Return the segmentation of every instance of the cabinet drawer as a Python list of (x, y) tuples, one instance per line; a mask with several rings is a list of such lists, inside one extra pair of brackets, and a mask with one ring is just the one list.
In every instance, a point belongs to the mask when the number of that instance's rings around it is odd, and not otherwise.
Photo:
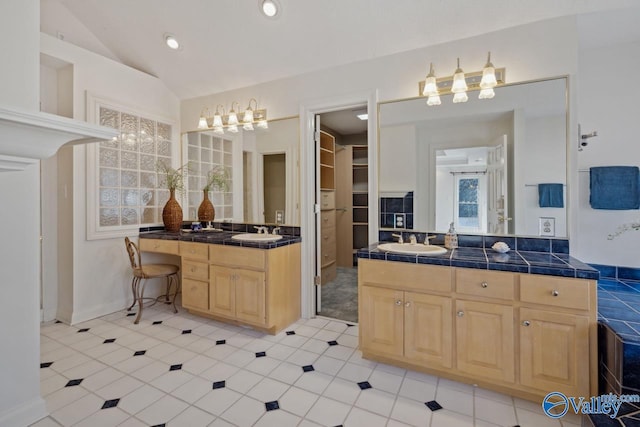
[(397, 289), (421, 291), (433, 291), (447, 293), (451, 292), (452, 288), (452, 269), (447, 267), (428, 265), (422, 265), (399, 262), (371, 260), (361, 260), (359, 262), (359, 269), (358, 273), (361, 283), (372, 284), (378, 284)]
[(188, 259), (182, 259), (182, 273), (183, 277), (200, 280), (205, 280), (205, 281), (209, 279), (209, 267), (208, 263), (204, 262), (193, 261)]
[(145, 252), (155, 252), (171, 254), (179, 254), (179, 250), (178, 241), (171, 240), (153, 239), (147, 239), (141, 238), (139, 241), (139, 245), (140, 251)]
[(322, 191), (321, 193), (320, 204), (321, 210), (335, 209), (335, 192), (331, 191)]
[(516, 274), (512, 273), (472, 269), (463, 269), (457, 268), (455, 273), (456, 277), (456, 292), (468, 295), (496, 298), (507, 300), (514, 300), (514, 294)]
[(191, 308), (203, 310), (209, 310), (209, 286), (208, 282), (204, 282), (183, 278), (182, 283), (182, 305), (187, 308)]
[(210, 250), (210, 259), (212, 263), (229, 266), (263, 270), (265, 269), (266, 261), (266, 250), (251, 248), (244, 248), (222, 245), (211, 245)]
[(531, 303), (548, 305), (573, 309), (586, 310), (590, 308), (589, 280), (574, 279), (530, 274), (520, 274), (520, 293), (521, 301)]
[(191, 259), (208, 260), (208, 255), (209, 245), (204, 243), (186, 242), (180, 241), (180, 255), (187, 258)]
[(336, 221), (336, 219), (335, 210), (332, 210), (328, 211), (321, 211), (320, 218), (321, 216), (320, 223), (322, 230), (326, 227), (335, 227)]

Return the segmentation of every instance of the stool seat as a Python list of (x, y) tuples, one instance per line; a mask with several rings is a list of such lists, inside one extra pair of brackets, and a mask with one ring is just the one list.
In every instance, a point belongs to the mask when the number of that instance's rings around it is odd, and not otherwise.
[[(125, 244), (129, 257), (131, 265), (133, 277), (131, 285), (132, 287), (133, 301), (127, 310), (131, 310), (136, 303), (139, 307), (137, 316), (133, 324), (139, 324), (144, 306), (143, 300), (153, 299), (153, 305), (160, 299), (164, 297), (166, 304), (173, 304), (174, 313), (177, 313), (175, 302), (176, 297), (179, 291), (179, 278), (178, 273), (180, 269), (179, 265), (169, 264), (142, 264), (140, 252), (138, 246), (125, 236)], [(147, 279), (166, 278), (166, 293), (156, 298), (144, 298), (144, 291)], [(175, 285), (175, 291), (171, 293), (172, 285)], [(172, 297), (171, 301), (168, 299)]]

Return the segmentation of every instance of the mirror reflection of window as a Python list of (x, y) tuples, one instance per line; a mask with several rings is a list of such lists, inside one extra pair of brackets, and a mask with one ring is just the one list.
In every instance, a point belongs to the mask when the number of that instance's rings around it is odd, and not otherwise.
[(454, 220), (456, 227), (459, 231), (476, 232), (486, 232), (486, 221), (482, 218), (480, 206), (484, 205), (484, 195), (486, 191), (481, 185), (480, 176), (471, 177), (463, 175), (456, 178), (457, 183), (456, 204), (456, 216)]

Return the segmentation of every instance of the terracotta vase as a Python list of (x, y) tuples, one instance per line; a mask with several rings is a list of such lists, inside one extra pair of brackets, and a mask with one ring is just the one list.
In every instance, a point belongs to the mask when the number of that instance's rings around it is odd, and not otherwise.
[(183, 217), (182, 209), (179, 204), (175, 197), (175, 189), (170, 189), (170, 197), (163, 209), (162, 217), (165, 228), (166, 231), (175, 232), (179, 231), (182, 227)]
[(206, 222), (213, 221), (215, 217), (215, 209), (212, 203), (209, 198), (209, 191), (203, 189), (204, 196), (203, 200), (200, 205), (198, 209), (198, 220), (202, 222)]

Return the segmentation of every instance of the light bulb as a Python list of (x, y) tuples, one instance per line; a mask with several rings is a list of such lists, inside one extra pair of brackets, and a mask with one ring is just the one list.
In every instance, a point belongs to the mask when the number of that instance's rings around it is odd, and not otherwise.
[(268, 17), (274, 17), (278, 12), (278, 8), (276, 4), (273, 0), (266, 0), (262, 2), (262, 10), (264, 14)]
[(172, 35), (166, 35), (165, 40), (166, 43), (168, 47), (175, 50), (179, 49), (180, 46), (179, 43), (176, 38)]

